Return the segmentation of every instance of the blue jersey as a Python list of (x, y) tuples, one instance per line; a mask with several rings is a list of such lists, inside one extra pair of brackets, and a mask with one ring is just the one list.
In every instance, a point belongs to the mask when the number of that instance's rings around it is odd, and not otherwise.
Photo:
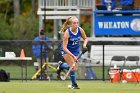
[[(40, 57), (41, 53), (40, 55), (41, 50), (39, 49), (41, 49), (41, 45), (40, 44), (36, 44), (32, 46), (33, 53), (36, 58), (40, 58), (41, 56)], [(47, 45), (43, 45), (42, 48), (42, 52), (46, 52), (46, 55), (42, 55), (43, 58), (48, 57), (48, 51), (46, 49), (50, 47), (48, 44)], [(50, 39), (48, 37), (44, 38), (43, 39), (38, 36), (38, 37), (35, 38), (34, 41), (46, 40), (46, 41)]]
[(134, 2), (134, 0), (120, 0), (121, 5), (127, 6), (128, 5), (132, 5)]
[[(68, 28), (68, 32), (70, 37), (69, 36), (67, 48), (70, 52), (76, 56), (80, 53), (80, 44), (81, 32), (79, 27), (78, 26), (78, 30), (76, 34), (72, 33), (73, 32), (69, 29), (71, 28)], [(66, 52), (62, 51), (63, 53), (61, 54), (66, 54)]]

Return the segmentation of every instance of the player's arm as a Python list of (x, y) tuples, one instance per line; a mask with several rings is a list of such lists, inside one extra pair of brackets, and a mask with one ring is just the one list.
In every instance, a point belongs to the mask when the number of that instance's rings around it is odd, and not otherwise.
[(81, 35), (84, 41), (83, 46), (84, 47), (86, 47), (88, 40), (84, 30), (80, 27)]

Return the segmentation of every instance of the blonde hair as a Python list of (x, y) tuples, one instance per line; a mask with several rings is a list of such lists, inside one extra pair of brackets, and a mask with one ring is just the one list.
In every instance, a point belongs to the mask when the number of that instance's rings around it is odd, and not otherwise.
[(60, 31), (59, 32), (60, 34), (64, 32), (69, 26), (74, 18), (77, 18), (75, 16), (71, 16), (69, 17), (68, 17), (62, 26)]

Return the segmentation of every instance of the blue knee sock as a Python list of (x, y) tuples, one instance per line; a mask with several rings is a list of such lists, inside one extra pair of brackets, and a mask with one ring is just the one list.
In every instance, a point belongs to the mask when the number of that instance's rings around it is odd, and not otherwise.
[(76, 72), (75, 71), (71, 71), (70, 74), (71, 81), (72, 83), (72, 87), (75, 83), (76, 85)]
[(64, 63), (59, 67), (62, 69), (64, 69), (69, 70), (70, 66), (66, 63)]

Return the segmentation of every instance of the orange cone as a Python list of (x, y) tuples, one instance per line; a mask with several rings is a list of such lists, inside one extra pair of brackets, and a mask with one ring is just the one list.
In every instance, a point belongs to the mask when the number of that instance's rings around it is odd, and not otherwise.
[(20, 57), (25, 57), (24, 49), (22, 49), (20, 55)]

